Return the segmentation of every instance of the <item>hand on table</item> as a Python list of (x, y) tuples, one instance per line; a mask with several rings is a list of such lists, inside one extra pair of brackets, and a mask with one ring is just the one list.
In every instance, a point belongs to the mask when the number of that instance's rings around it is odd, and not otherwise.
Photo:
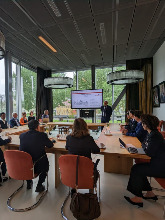
[(9, 138), (11, 142), (12, 138), (9, 136), (8, 135), (8, 140)]
[(122, 135), (123, 133), (125, 135), (128, 131), (129, 130), (125, 129), (122, 131)]

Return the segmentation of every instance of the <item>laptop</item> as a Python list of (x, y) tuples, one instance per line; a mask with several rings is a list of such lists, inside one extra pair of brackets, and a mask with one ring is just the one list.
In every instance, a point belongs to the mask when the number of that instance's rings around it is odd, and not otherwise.
[(48, 123), (49, 122), (49, 118), (44, 118), (42, 119), (43, 123)]
[(128, 150), (129, 153), (136, 154), (146, 154), (144, 150), (142, 149), (144, 148), (136, 148), (134, 145), (130, 144), (125, 144), (119, 137), (119, 141), (122, 147)]

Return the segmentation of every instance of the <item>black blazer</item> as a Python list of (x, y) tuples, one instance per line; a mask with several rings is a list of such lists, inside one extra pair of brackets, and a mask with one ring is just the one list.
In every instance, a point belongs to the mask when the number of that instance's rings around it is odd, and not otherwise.
[(15, 120), (13, 117), (10, 121), (10, 127), (13, 128), (14, 126), (18, 126), (16, 122), (16, 120), (17, 120), (17, 121), (20, 127), (20, 124), (18, 119), (17, 119)]
[[(0, 146), (5, 145), (10, 142), (12, 141), (9, 139), (7, 139), (3, 140), (0, 136)], [(0, 147), (0, 162), (5, 162), (3, 153)], [(5, 169), (6, 169), (6, 168), (5, 167)], [(1, 179), (1, 178), (0, 177), (0, 179)], [(1, 181), (0, 180), (0, 182), (1, 182)]]
[(91, 159), (91, 153), (98, 153), (100, 152), (100, 148), (97, 145), (94, 140), (90, 135), (79, 138), (68, 135), (66, 139), (66, 148), (70, 154), (78, 155), (87, 157)]
[(137, 121), (133, 119), (130, 119), (129, 123), (130, 127), (129, 132), (134, 132), (136, 128), (137, 124)]
[(35, 120), (35, 116), (29, 116), (28, 118), (28, 122), (31, 120)]
[(4, 123), (1, 119), (0, 122), (1, 127), (0, 125), (0, 127), (3, 129), (7, 129), (8, 128), (6, 119), (5, 121), (5, 125)]
[(156, 167), (159, 164), (161, 168), (161, 164), (163, 169), (164, 167), (164, 173), (165, 171), (165, 164), (164, 166), (165, 160), (165, 141), (161, 133), (157, 130), (152, 130), (150, 134), (149, 133), (146, 139), (142, 144), (142, 146), (147, 155), (151, 157), (150, 163), (155, 165)]
[(45, 150), (45, 146), (46, 147), (50, 148), (53, 147), (53, 143), (49, 139), (45, 133), (34, 130), (30, 130), (30, 131), (20, 134), (20, 147), (19, 149), (28, 153), (32, 156), (33, 162), (36, 161), (44, 155), (46, 154)]
[(10, 141), (12, 140), (8, 139), (3, 140), (0, 136), (0, 146), (7, 145), (5, 144), (12, 142)]
[[(107, 105), (105, 109), (103, 108), (106, 106), (101, 106), (102, 115), (102, 119), (103, 117), (105, 121), (108, 122), (110, 121), (110, 118), (112, 114), (112, 110), (111, 106)], [(104, 115), (104, 110), (106, 114), (106, 116), (104, 116)]]

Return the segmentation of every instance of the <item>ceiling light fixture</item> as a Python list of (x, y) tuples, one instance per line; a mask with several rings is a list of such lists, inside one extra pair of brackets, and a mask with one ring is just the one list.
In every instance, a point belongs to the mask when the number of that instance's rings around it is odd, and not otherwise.
[(48, 43), (42, 36), (37, 37), (48, 47), (54, 52), (57, 52), (55, 48)]
[(49, 78), (45, 78), (44, 81), (44, 86), (47, 88), (56, 89), (60, 89), (69, 88), (73, 87), (73, 79), (68, 77), (51, 77)]
[(5, 54), (5, 38), (2, 32), (0, 30), (0, 60), (4, 58)]
[(123, 84), (131, 84), (136, 83), (143, 80), (144, 78), (144, 72), (139, 70), (121, 70), (123, 71), (118, 71), (110, 73), (107, 76), (107, 83), (110, 84), (122, 85)]
[(100, 23), (100, 30), (102, 41), (103, 46), (105, 43), (106, 45), (106, 39), (105, 30), (104, 23)]
[(54, 2), (53, 0), (47, 0), (48, 3), (51, 8), (56, 16), (56, 17), (60, 17), (61, 15), (61, 14), (58, 8)]

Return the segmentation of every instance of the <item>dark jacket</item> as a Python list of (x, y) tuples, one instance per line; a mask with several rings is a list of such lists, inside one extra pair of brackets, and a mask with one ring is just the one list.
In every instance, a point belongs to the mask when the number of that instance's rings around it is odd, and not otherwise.
[[(6, 166), (3, 153), (0, 147), (0, 162), (3, 162), (1, 168), (3, 177), (5, 175), (6, 171)], [(12, 141), (9, 139), (7, 139), (3, 140), (0, 136), (0, 146), (5, 145), (10, 142)], [(0, 174), (0, 183), (2, 181), (1, 176)]]
[[(45, 133), (34, 130), (30, 130), (30, 131), (20, 134), (20, 148), (18, 148), (22, 151), (29, 153), (32, 157), (33, 162), (37, 161), (39, 159), (40, 159), (39, 162), (36, 164), (35, 169), (35, 173), (38, 173), (38, 169), (40, 171), (46, 170), (47, 172), (49, 168), (49, 164), (48, 159), (46, 155), (45, 148), (46, 147), (50, 148), (53, 147), (53, 143), (51, 142)], [(40, 158), (43, 156), (45, 156), (41, 159)]]
[(129, 132), (134, 132), (136, 128), (137, 124), (137, 121), (133, 119), (130, 119), (129, 123), (130, 127), (131, 128), (127, 130), (129, 130)]
[(29, 116), (28, 118), (28, 122), (31, 120), (35, 120), (35, 116)]
[(164, 168), (165, 171), (165, 141), (161, 133), (157, 130), (152, 130), (150, 134), (147, 135), (146, 139), (142, 144), (142, 146), (147, 155), (151, 157), (151, 158), (150, 162), (156, 164), (162, 164), (162, 165)]
[(0, 127), (3, 129), (7, 129), (8, 128), (6, 119), (5, 122), (5, 124), (1, 119), (0, 121)]
[(91, 159), (91, 153), (99, 153), (100, 151), (99, 147), (97, 145), (94, 140), (90, 135), (79, 138), (68, 135), (66, 139), (66, 148), (70, 154), (78, 155), (87, 157)]
[(101, 122), (106, 123), (104, 122), (109, 122), (110, 120), (110, 118), (112, 114), (112, 110), (111, 106), (107, 105), (105, 108), (105, 106), (101, 106), (102, 115)]
[(8, 143), (12, 142), (10, 141), (12, 140), (8, 139), (3, 140), (0, 136), (0, 146), (5, 145)]
[(147, 131), (143, 129), (142, 123), (140, 122), (138, 122), (136, 127), (135, 130), (136, 131), (127, 132), (126, 135), (128, 136), (137, 137), (141, 143), (142, 142), (145, 140), (145, 139), (147, 135)]
[[(10, 121), (10, 127), (12, 128), (16, 126), (20, 126), (19, 120), (18, 119), (12, 118)], [(16, 123), (16, 121), (17, 121), (17, 122)]]

